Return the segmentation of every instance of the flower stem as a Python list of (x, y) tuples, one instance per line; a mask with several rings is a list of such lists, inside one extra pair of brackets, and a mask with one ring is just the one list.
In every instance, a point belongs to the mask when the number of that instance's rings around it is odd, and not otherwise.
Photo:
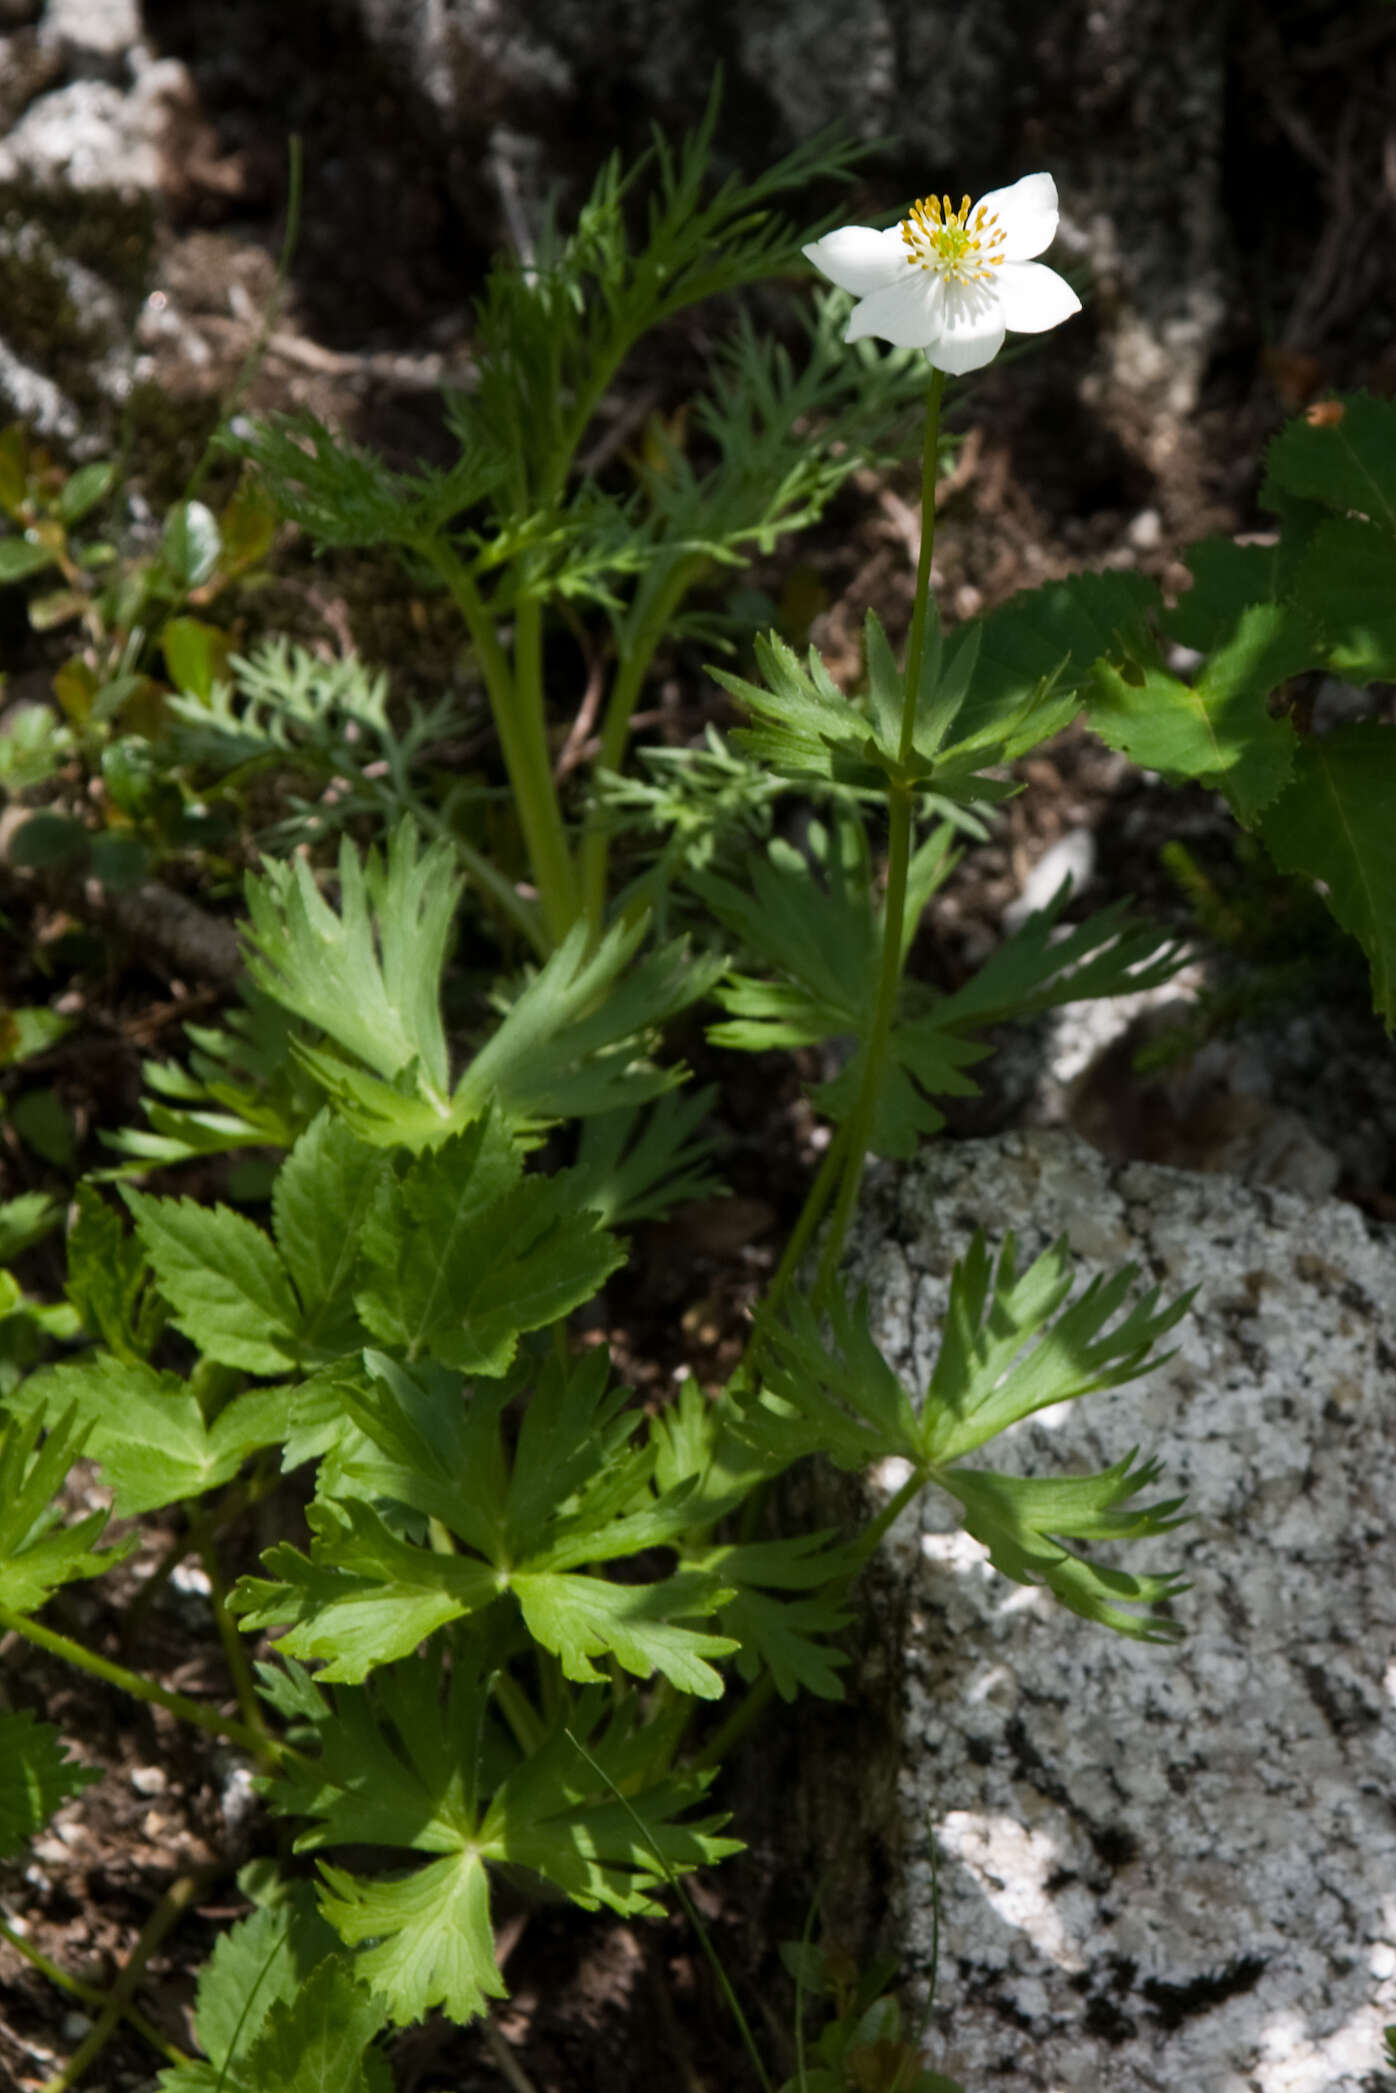
[[(887, 1054), (896, 1011), (903, 961), (905, 903), (912, 842), (914, 792), (904, 782), (888, 779), (889, 837), (887, 888), (883, 916), (882, 959), (872, 1021), (864, 1044), (862, 1073), (857, 1098), (846, 1128), (842, 1175), (822, 1253), (815, 1286), (816, 1302), (827, 1295), (841, 1258), (848, 1223), (856, 1200), (886, 1069)], [(922, 465), (922, 529), (912, 626), (908, 645), (898, 761), (905, 767), (912, 750), (925, 643), (935, 525), (935, 490), (944, 375), (937, 370), (928, 389)]]
[(144, 1702), (164, 1708), (178, 1718), (239, 1745), (262, 1764), (279, 1764), (288, 1749), (242, 1723), (101, 1657), (71, 1639), (6, 1606), (0, 1605), (0, 1631), (14, 1632), (38, 1648)]
[(537, 601), (522, 596), (516, 614), (515, 671), (511, 670), (490, 614), (467, 567), (443, 538), (420, 539), (414, 548), (445, 584), (464, 620), (481, 667), (549, 939), (554, 946), (562, 941), (581, 909), (577, 877), (552, 776), (544, 719), (541, 665), (541, 611)]
[(945, 374), (936, 370), (928, 389), (922, 463), (922, 524), (912, 620), (906, 662), (905, 694), (898, 759), (905, 766), (912, 748), (930, 599), (930, 582), (936, 518), (935, 490), (939, 458), (940, 416)]

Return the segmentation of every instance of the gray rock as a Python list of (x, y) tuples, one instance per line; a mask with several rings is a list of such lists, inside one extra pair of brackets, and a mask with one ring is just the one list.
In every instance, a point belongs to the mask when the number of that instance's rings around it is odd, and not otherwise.
[(884, 1550), (864, 1668), (896, 1731), (894, 1775), (867, 1758), (856, 1830), (859, 1850), (890, 1851), (896, 1942), (909, 1974), (925, 1984), (932, 1959), (932, 1840), (938, 1855), (941, 1926), (931, 2061), (978, 2093), (1002, 2083), (1026, 2093), (1365, 2093), (1379, 2082), (1382, 2025), (1396, 2018), (1396, 1603), (1390, 1569), (1390, 1510), (1396, 1491), (1396, 1233), (1366, 1224), (1355, 1208), (1140, 1164), (1113, 1165), (1066, 1133), (1035, 1133), (940, 1148), (870, 1186), (851, 1265), (870, 1292), (876, 1340), (912, 1387), (924, 1386), (935, 1357), (950, 1267), (977, 1225), (996, 1241), (1011, 1221), (1029, 1253), (1065, 1230), (1087, 1275), (1132, 1259), (1168, 1292), (1198, 1288), (1173, 1359), (1144, 1382), (1031, 1420), (989, 1450), (986, 1464), (1035, 1473), (1099, 1468), (1136, 1446), (1163, 1459), (1162, 1491), (1187, 1493), (1192, 1522), (1147, 1551), (1154, 1565), (1184, 1566), (1192, 1587), (1177, 1604), (1188, 1635), (1176, 1651), (1120, 1639), (1001, 1579), (939, 1500), (905, 1513)]
[(128, 51), (141, 39), (142, 27), (137, 0), (48, 0), (41, 27), (42, 38), (60, 53), (65, 63), (76, 73), (119, 79), (125, 71)]
[(143, 195), (158, 191), (165, 171), (165, 136), (172, 119), (186, 110), (193, 96), (186, 68), (176, 60), (141, 63), (129, 90), (105, 79), (81, 78), (34, 100), (0, 145), (0, 182), (27, 178), (43, 184), (61, 184), (74, 190)]

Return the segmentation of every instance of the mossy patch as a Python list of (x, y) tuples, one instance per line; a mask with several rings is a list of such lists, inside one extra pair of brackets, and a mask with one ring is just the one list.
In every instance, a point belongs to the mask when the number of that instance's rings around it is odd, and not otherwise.
[(42, 227), (56, 250), (101, 277), (132, 311), (147, 292), (153, 261), (156, 222), (151, 198), (112, 191), (72, 188), (19, 178), (0, 183), (0, 225), (29, 224)]

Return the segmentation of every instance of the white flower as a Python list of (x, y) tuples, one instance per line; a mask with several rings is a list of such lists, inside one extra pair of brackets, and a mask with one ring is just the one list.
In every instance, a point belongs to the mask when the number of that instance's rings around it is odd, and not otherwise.
[(1057, 233), (1057, 190), (1051, 175), (1037, 172), (972, 204), (967, 195), (956, 212), (949, 197), (920, 200), (901, 224), (883, 231), (861, 226), (845, 226), (804, 247), (803, 252), (837, 286), (858, 296), (845, 335), (847, 342), (874, 335), (897, 345), (923, 348), (932, 367), (956, 376), (986, 366), (1001, 348), (1006, 330), (1035, 333), (1054, 327), (1080, 310), (1080, 302), (1060, 274), (1031, 258), (1043, 252)]

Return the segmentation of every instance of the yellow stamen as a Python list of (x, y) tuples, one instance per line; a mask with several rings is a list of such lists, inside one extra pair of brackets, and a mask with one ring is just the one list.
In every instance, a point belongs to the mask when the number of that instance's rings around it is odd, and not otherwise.
[(916, 202), (898, 230), (907, 249), (907, 264), (933, 270), (948, 281), (962, 284), (990, 282), (992, 269), (1002, 264), (1006, 236), (995, 215), (965, 196), (956, 212), (948, 194), (940, 198), (931, 196)]

